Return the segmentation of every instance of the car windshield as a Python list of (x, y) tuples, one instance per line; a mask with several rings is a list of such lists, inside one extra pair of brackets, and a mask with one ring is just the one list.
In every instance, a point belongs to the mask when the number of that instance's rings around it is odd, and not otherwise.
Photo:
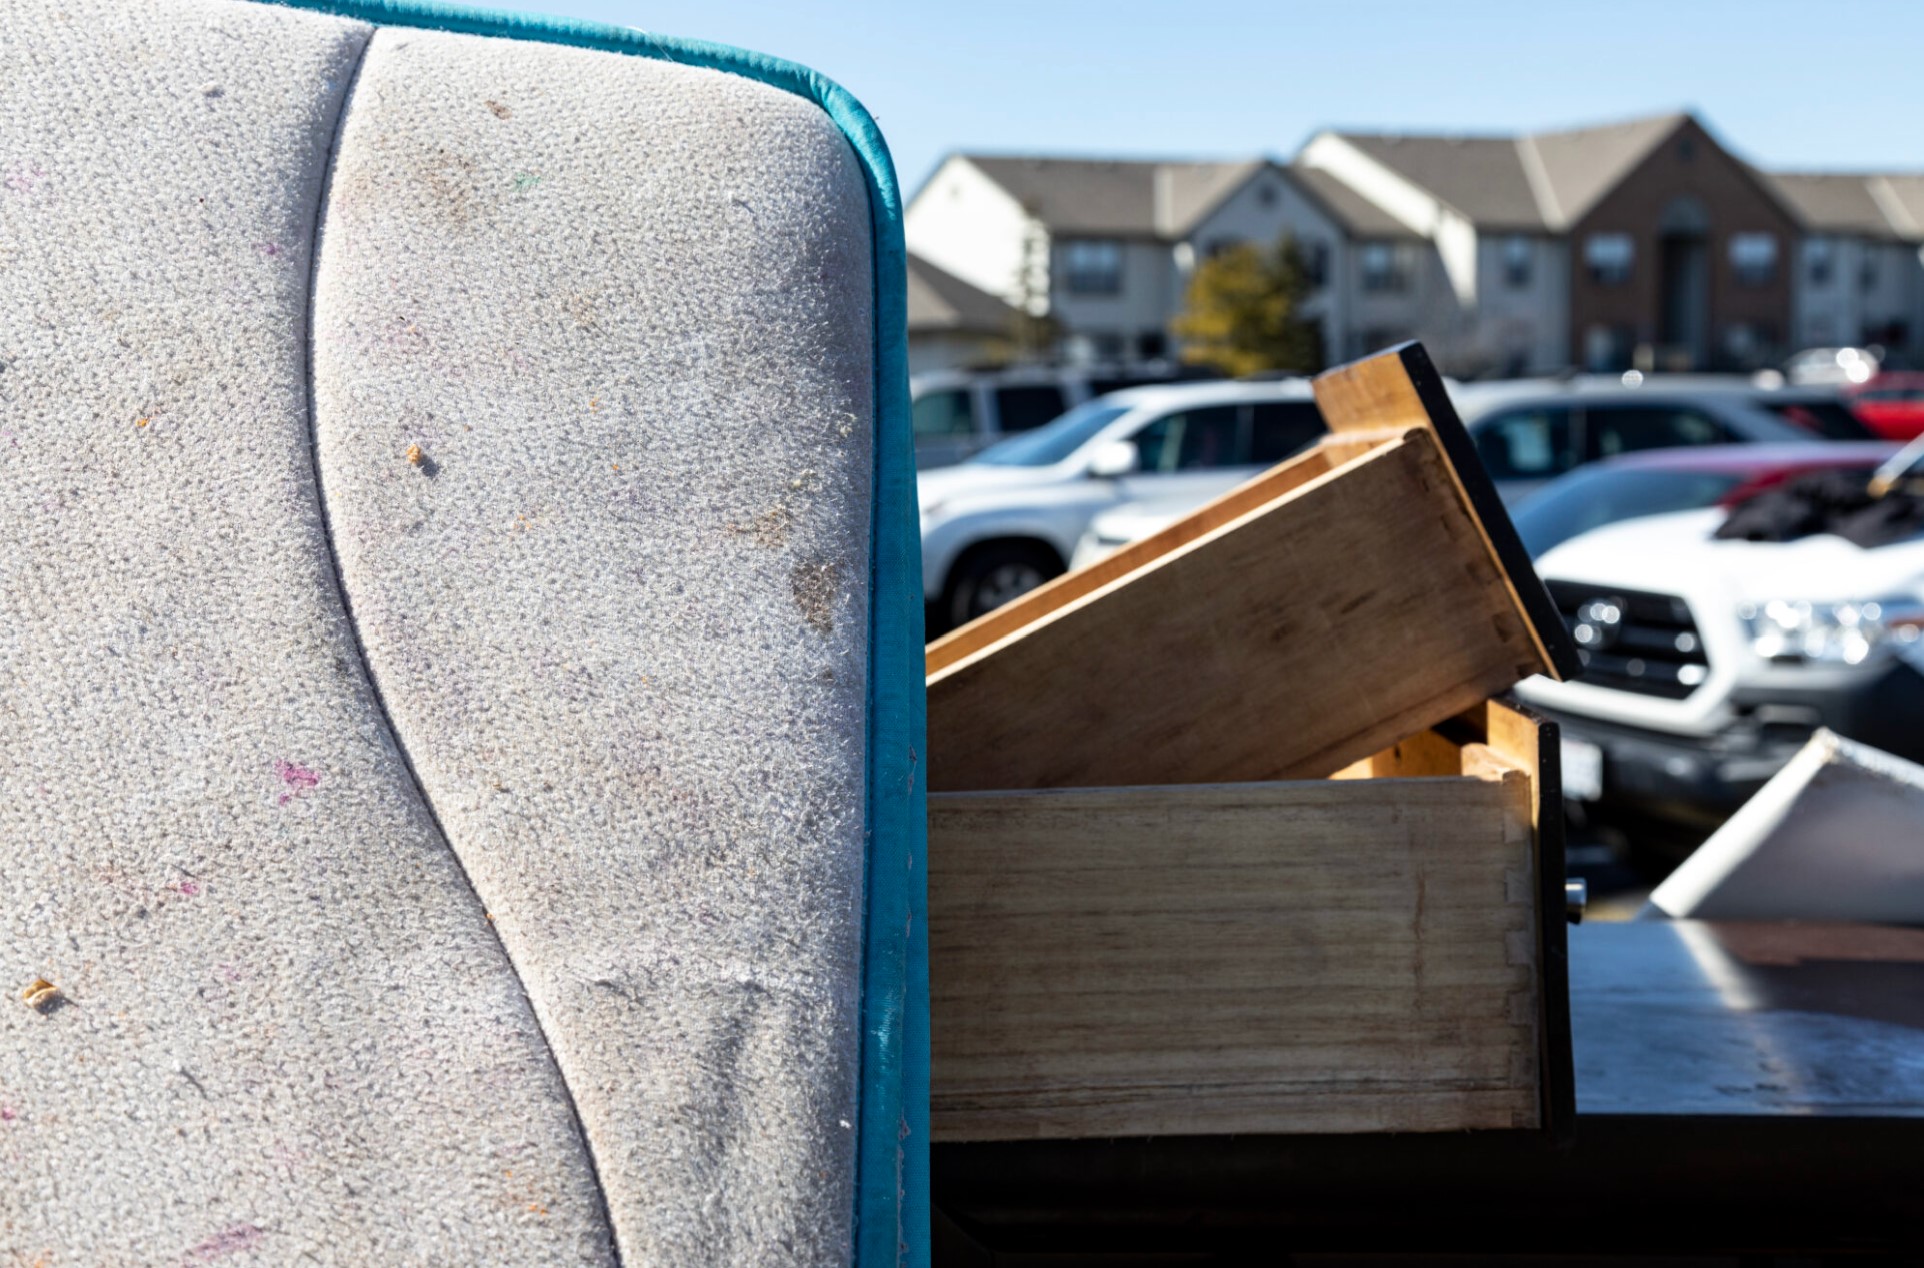
[(984, 450), (972, 460), (976, 463), (1005, 466), (1048, 466), (1064, 460), (1106, 427), (1129, 411), (1129, 407), (1090, 402), (1068, 412), (1047, 425), (1003, 441)]
[(1586, 531), (1623, 520), (1711, 506), (1745, 479), (1733, 473), (1650, 470), (1587, 469), (1561, 479), (1525, 502), (1514, 514), (1515, 528), (1533, 559)]

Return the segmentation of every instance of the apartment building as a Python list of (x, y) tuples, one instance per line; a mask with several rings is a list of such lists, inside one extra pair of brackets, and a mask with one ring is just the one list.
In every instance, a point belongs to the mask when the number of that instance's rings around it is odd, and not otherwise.
[(1174, 352), (1170, 321), (1179, 310), (1196, 261), (1237, 242), (1273, 242), (1287, 231), (1298, 238), (1317, 277), (1343, 265), (1345, 229), (1279, 165), (1265, 158), (1223, 163), (1036, 158), (957, 154), (946, 159), (907, 205), (904, 232), (911, 254), (1003, 301), (1052, 318), (1063, 333), (1063, 354), (1073, 359), (1108, 361), (1158, 359)]
[(1465, 377), (1598, 370), (1744, 369), (1772, 363), (1800, 346), (1876, 341), (1903, 359), (1924, 352), (1924, 175), (1767, 174), (1731, 152), (1691, 113), (1669, 113), (1600, 126), (1510, 135), (1389, 134), (1326, 129), (1312, 137), (1288, 166), (1260, 157), (1234, 163), (1150, 162), (954, 154), (910, 201), (905, 218), (910, 251), (1003, 301), (1055, 319), (1065, 357), (1148, 358), (1175, 351), (1171, 328), (1196, 261), (1233, 243), (1294, 235), (1312, 262), (1316, 288), (1305, 314), (1321, 322), (1331, 358), (1352, 357), (1407, 337), (1423, 338), (1445, 371)]
[(1924, 268), (1920, 267), (1920, 243), (1924, 243), (1924, 176), (1827, 173), (1778, 173), (1772, 178), (1782, 197), (1795, 211), (1804, 229), (1793, 287), (1793, 342), (1801, 346), (1880, 345), (1903, 354), (1924, 351)]

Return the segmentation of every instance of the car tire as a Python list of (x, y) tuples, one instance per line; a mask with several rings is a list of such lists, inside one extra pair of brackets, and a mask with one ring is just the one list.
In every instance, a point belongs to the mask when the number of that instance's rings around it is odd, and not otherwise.
[(1006, 542), (988, 544), (968, 552), (952, 570), (941, 607), (949, 629), (956, 628), (1036, 588), (1066, 571), (1059, 557), (1046, 547), (1036, 543)]

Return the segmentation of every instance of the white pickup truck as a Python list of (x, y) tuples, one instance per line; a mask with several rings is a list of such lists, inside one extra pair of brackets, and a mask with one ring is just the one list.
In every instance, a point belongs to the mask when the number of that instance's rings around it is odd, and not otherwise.
[(1719, 538), (1727, 511), (1708, 509), (1627, 520), (1573, 538), (1540, 557), (1537, 566), (1581, 649), (1586, 671), (1575, 681), (1527, 680), (1517, 694), (1562, 724), (1564, 792), (1596, 817), (1636, 827), (1639, 836), (1691, 840), (1721, 821), (1778, 770), (1820, 726), (1911, 759), (1924, 757), (1924, 534), (1900, 532), (1882, 544), (1861, 545), (1827, 530), (1770, 541)]

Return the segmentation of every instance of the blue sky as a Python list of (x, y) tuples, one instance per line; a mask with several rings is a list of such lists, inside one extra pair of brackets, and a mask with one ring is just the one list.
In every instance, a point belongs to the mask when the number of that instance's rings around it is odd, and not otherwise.
[(906, 189), (912, 191), (948, 150), (1215, 157), (1267, 152), (1286, 158), (1313, 130), (1327, 125), (1412, 130), (1510, 130), (1589, 123), (1678, 108), (1695, 108), (1725, 142), (1766, 167), (1924, 169), (1924, 4), (1914, 0), (1585, 0), (1483, 0), (1161, 3), (1054, 0), (954, 0), (940, 4), (852, 0), (518, 0), (514, 7), (596, 19), (767, 51), (811, 66), (849, 87), (881, 121)]

